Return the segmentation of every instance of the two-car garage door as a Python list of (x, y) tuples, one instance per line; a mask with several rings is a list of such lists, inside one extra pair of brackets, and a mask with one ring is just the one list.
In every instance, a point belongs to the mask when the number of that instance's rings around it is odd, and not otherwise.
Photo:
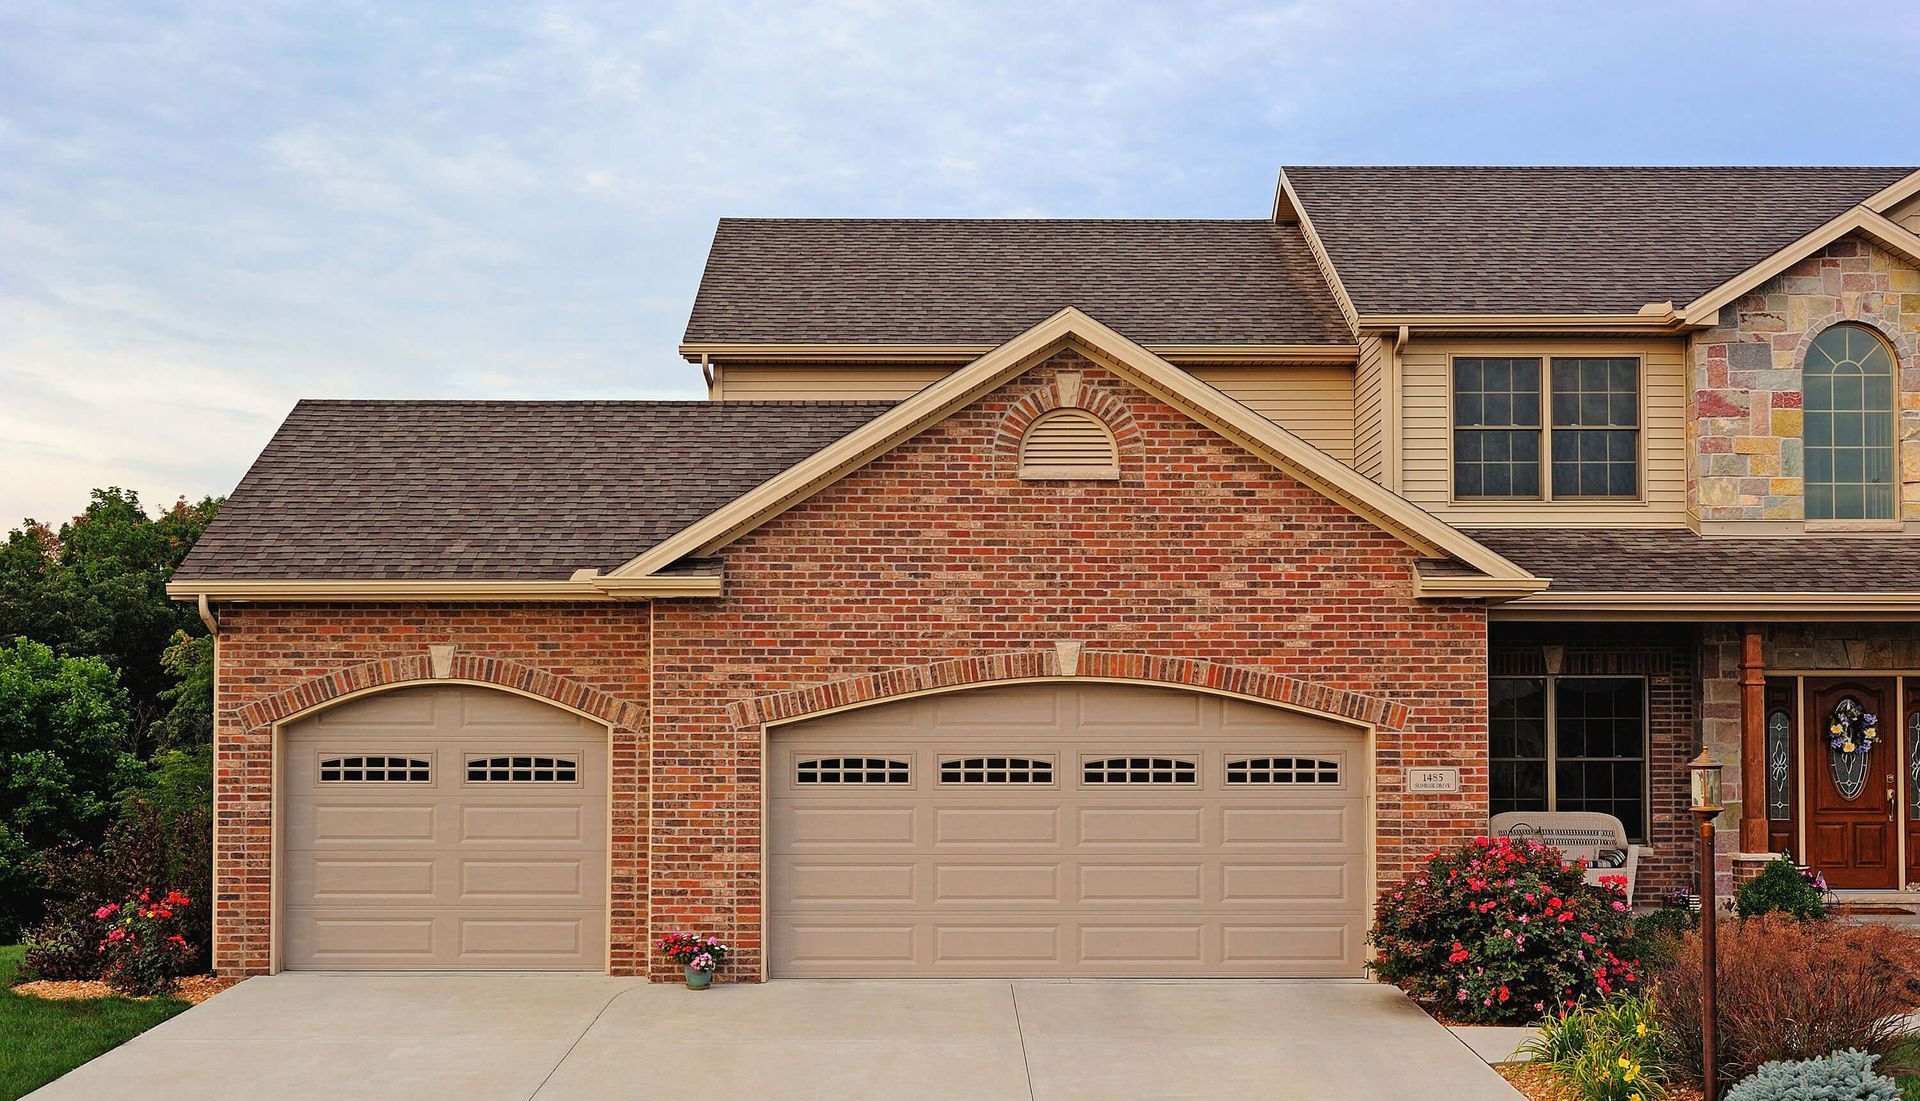
[(769, 742), (769, 954), (774, 976), (1348, 976), (1361, 974), (1367, 868), (1368, 767), (1360, 732), (1328, 721), (1212, 695), (1130, 685), (1047, 683), (963, 691), (857, 710), (776, 729)]

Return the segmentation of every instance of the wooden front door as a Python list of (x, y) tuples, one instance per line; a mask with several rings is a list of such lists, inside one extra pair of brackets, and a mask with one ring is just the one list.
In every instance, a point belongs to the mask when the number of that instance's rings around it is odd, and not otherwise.
[[(1901, 740), (1896, 721), (1894, 680), (1882, 678), (1808, 679), (1805, 683), (1806, 712), (1804, 716), (1808, 860), (1834, 888), (1890, 889), (1896, 887), (1896, 796)], [(1851, 697), (1866, 712), (1879, 717), (1879, 742), (1869, 753), (1857, 755), (1836, 754), (1829, 744), (1831, 717), (1842, 700)]]

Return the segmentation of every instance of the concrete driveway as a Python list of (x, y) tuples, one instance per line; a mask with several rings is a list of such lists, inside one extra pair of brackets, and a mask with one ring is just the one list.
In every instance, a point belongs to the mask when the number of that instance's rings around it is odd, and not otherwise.
[(789, 981), (695, 992), (625, 979), (578, 975), (343, 975), (306, 973), (254, 979), (188, 1011), (30, 1096), (38, 1101), (141, 1095), (284, 1101), (315, 1099), (622, 1101), (1144, 1101), (1175, 1098), (1513, 1101), (1518, 1095), (1471, 1051), (1390, 987), (1362, 982)]

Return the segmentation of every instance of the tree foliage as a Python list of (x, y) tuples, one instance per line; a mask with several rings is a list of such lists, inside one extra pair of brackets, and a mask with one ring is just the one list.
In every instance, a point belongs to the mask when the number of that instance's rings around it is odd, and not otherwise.
[(178, 677), (163, 658), (179, 632), (195, 637), (205, 634), (194, 609), (165, 596), (165, 583), (216, 513), (220, 502), (210, 497), (194, 504), (182, 499), (157, 517), (149, 515), (134, 492), (113, 487), (94, 491), (84, 512), (57, 528), (31, 519), (10, 533), (0, 553), (0, 643), (18, 636), (46, 644), (62, 655), (97, 657), (118, 673), (127, 697), (129, 748), (142, 756), (151, 749), (151, 728), (162, 721), (174, 702), (166, 695)]
[(37, 910), (37, 876), (32, 854), (61, 841), (97, 839), (121, 796), (141, 782), (144, 772), (138, 759), (123, 748), (129, 706), (114, 669), (98, 658), (60, 656), (48, 645), (19, 637), (0, 651), (0, 936), (12, 933)]

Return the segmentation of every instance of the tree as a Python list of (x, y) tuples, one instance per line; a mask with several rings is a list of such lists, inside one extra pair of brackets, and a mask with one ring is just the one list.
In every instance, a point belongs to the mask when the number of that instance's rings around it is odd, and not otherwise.
[(122, 747), (128, 720), (128, 698), (114, 669), (98, 658), (60, 656), (44, 644), (20, 637), (0, 650), (0, 938), (9, 938), (38, 911), (40, 890), (33, 854), (64, 840), (95, 841), (110, 819), (120, 797), (141, 782), (144, 771), (138, 759)]
[(174, 703), (165, 696), (178, 675), (162, 659), (177, 634), (205, 635), (194, 609), (166, 597), (164, 585), (218, 510), (221, 502), (211, 497), (190, 505), (184, 498), (158, 517), (150, 517), (135, 493), (114, 487), (94, 491), (86, 510), (57, 530), (31, 519), (10, 533), (0, 553), (0, 643), (15, 636), (37, 640), (68, 656), (97, 656), (118, 671), (128, 702), (127, 747), (144, 756), (154, 745), (150, 730)]

